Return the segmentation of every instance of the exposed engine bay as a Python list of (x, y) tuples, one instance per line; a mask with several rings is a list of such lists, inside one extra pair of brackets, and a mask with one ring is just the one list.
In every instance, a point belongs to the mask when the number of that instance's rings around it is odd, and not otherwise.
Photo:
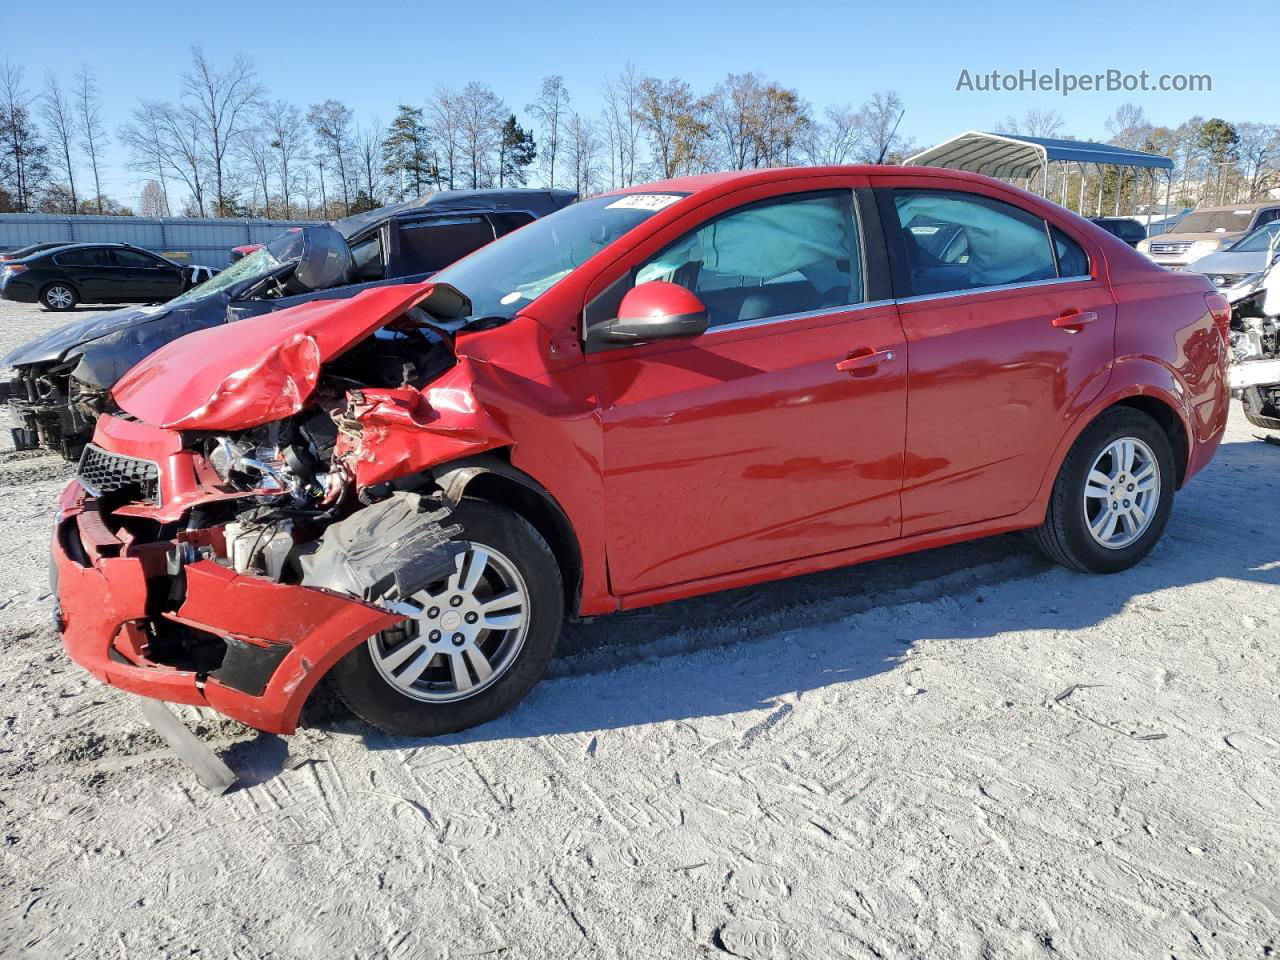
[(1231, 362), (1230, 382), (1234, 392), (1241, 397), (1247, 417), (1256, 425), (1280, 430), (1280, 302), (1280, 273), (1274, 263), (1258, 282), (1254, 291), (1233, 303), (1230, 338)]
[[(148, 558), (148, 619), (131, 625), (132, 646), (146, 662), (198, 673), (255, 696), (285, 653), (285, 645), (204, 630), (187, 614), (189, 570), (207, 564), (283, 586), (317, 587), (393, 613), (402, 602), (451, 574), (463, 546), (452, 540), (461, 530), (449, 517), (451, 509), (426, 474), (396, 474), (393, 482), (357, 484), (369, 412), (387, 404), (422, 402), (423, 390), (459, 365), (448, 330), (418, 306), (395, 310), (407, 287), (372, 294), (392, 303), (393, 320), (356, 338), (325, 339), (337, 324), (323, 322), (342, 304), (318, 303), (292, 336), (284, 329), (267, 360), (247, 379), (233, 357), (226, 376), (204, 404), (184, 415), (191, 428), (154, 425), (128, 412), (133, 397), (145, 408), (146, 388), (131, 393), (130, 380), (117, 386), (124, 406), (103, 419), (76, 472), (86, 494), (76, 550), (88, 564), (112, 556)], [(295, 413), (242, 429), (199, 429), (204, 421), (272, 417), (284, 401)], [(168, 385), (138, 377), (176, 410), (183, 406)], [(257, 398), (264, 406), (223, 411), (219, 401), (242, 403)], [(165, 447), (152, 450), (112, 441), (118, 435)], [(451, 290), (447, 310), (465, 309), (465, 300)], [(419, 422), (430, 427), (430, 415), (418, 410)]]

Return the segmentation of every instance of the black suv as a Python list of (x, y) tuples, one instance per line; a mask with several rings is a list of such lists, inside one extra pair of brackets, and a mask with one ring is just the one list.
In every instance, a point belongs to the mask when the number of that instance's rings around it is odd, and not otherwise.
[(0, 384), (0, 396), (7, 400), (22, 426), (12, 431), (16, 449), (48, 448), (75, 460), (106, 405), (109, 390), (126, 371), (160, 347), (191, 332), (318, 299), (346, 298), (375, 285), (418, 281), (502, 235), (574, 202), (577, 193), (564, 190), (501, 190), (447, 191), (330, 222), (293, 228), (229, 266), (214, 277), (162, 305), (114, 311), (80, 320), (55, 330), (11, 352), (3, 362), (16, 368), (16, 378)]
[(69, 311), (79, 303), (129, 303), (166, 301), (182, 292), (187, 274), (183, 266), (145, 250), (127, 244), (111, 243), (75, 243), (36, 252), (19, 259), (5, 260), (0, 267), (0, 297), (7, 300), (43, 304), (48, 310)]
[(1136, 248), (1139, 243), (1146, 238), (1147, 232), (1143, 225), (1132, 219), (1121, 217), (1094, 217), (1089, 220), (1120, 239), (1130, 246)]

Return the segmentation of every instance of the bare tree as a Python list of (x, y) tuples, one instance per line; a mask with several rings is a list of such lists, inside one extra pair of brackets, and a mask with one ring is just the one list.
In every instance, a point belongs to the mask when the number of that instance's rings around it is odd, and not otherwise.
[(604, 106), (602, 110), (606, 137), (610, 151), (611, 186), (629, 186), (635, 182), (642, 131), (638, 117), (641, 79), (634, 64), (628, 61), (616, 79), (606, 80), (603, 85)]
[(852, 162), (858, 154), (863, 140), (862, 113), (849, 105), (828, 106), (824, 113), (824, 121), (810, 124), (802, 139), (802, 150), (808, 162), (817, 165), (838, 165)]
[(1239, 138), (1237, 149), (1240, 159), (1243, 187), (1249, 201), (1262, 198), (1268, 189), (1280, 180), (1280, 125), (1244, 121), (1235, 127)]
[[(75, 78), (75, 100), (81, 148), (88, 157), (93, 175), (96, 211), (100, 216), (104, 211), (100, 178), (99, 155), (108, 142), (100, 114), (100, 99), (94, 74), (83, 63)], [(165, 187), (163, 177), (160, 182), (163, 191)]]
[(600, 183), (599, 156), (601, 141), (595, 126), (585, 118), (573, 111), (566, 125), (565, 147), (568, 165), (573, 171), (575, 189), (581, 197), (589, 196), (598, 190)]
[(562, 75), (550, 75), (543, 78), (540, 92), (536, 100), (525, 108), (542, 126), (540, 156), (545, 173), (545, 185), (553, 189), (556, 184), (556, 163), (561, 151), (564, 129), (570, 101), (569, 94)]
[(257, 82), (252, 62), (244, 54), (237, 54), (231, 65), (224, 70), (217, 70), (207, 59), (199, 46), (192, 46), (192, 69), (182, 76), (183, 107), (188, 116), (188, 126), (195, 131), (212, 167), (215, 215), (227, 216), (228, 155), (249, 125), (253, 111), (263, 96), (263, 87)]
[(444, 87), (437, 87), (428, 106), (430, 136), (434, 147), (438, 152), (434, 160), (438, 180), (447, 183), (449, 189), (453, 189), (461, 151), (461, 134), (462, 122), (460, 97), (454, 90)]
[(997, 133), (1048, 138), (1057, 137), (1066, 122), (1056, 110), (1027, 109), (1021, 119), (1009, 115), (996, 129)]
[(351, 213), (351, 165), (355, 147), (352, 129), (354, 115), (352, 110), (340, 101), (330, 99), (312, 106), (308, 111), (307, 120), (313, 129), (319, 148), (322, 199), (325, 192), (323, 157), (327, 155), (334, 161), (331, 169), (336, 169), (342, 198), (344, 215)]
[(905, 113), (905, 106), (901, 97), (894, 91), (876, 92), (861, 110), (861, 120), (864, 137), (864, 159), (874, 163), (883, 163), (910, 150), (911, 139), (898, 134), (900, 123)]
[(170, 209), (167, 175), (171, 168), (168, 144), (166, 140), (162, 115), (165, 108), (163, 104), (153, 101), (144, 101), (133, 112), (132, 122), (123, 126), (119, 132), (119, 140), (130, 152), (129, 168), (146, 175), (159, 185), (165, 208)]
[(288, 219), (292, 217), (293, 172), (296, 164), (303, 162), (306, 146), (306, 135), (304, 122), (300, 109), (295, 105), (282, 100), (276, 100), (264, 108), (262, 119), (274, 158), (284, 218)]
[(761, 142), (760, 127), (764, 117), (764, 85), (756, 73), (731, 74), (715, 88), (705, 101), (708, 121), (717, 157), (721, 165), (731, 169), (743, 170), (758, 165), (758, 148)]
[(273, 164), (270, 135), (264, 125), (244, 130), (237, 140), (236, 154), (245, 163), (252, 175), (251, 179), (254, 201), (261, 193), (261, 204), (259, 208), (262, 216), (267, 218), (271, 217), (270, 177)]
[(1130, 149), (1138, 149), (1149, 134), (1152, 126), (1148, 121), (1142, 107), (1132, 103), (1124, 103), (1107, 120), (1105, 126), (1111, 137), (1112, 144)]
[(383, 176), (381, 160), (382, 143), (380, 118), (374, 117), (371, 124), (360, 129), (357, 138), (357, 149), (358, 173), (363, 177), (357, 192), (357, 208), (362, 209), (373, 209), (380, 205), (383, 185)]
[(75, 137), (75, 125), (71, 106), (64, 96), (55, 74), (51, 70), (46, 74), (44, 91), (41, 101), (41, 113), (52, 135), (59, 162), (68, 185), (70, 204), (69, 214), (79, 212), (79, 202), (76, 189), (74, 164), (72, 158), (72, 144)]
[(503, 123), (509, 113), (508, 108), (487, 85), (472, 81), (464, 87), (458, 97), (459, 128), (463, 159), (469, 169), (470, 185), (472, 189), (492, 185), (496, 162), (494, 156), (501, 146)]
[(139, 215), (147, 217), (167, 217), (169, 213), (166, 198), (157, 180), (148, 180), (143, 186), (139, 199)]

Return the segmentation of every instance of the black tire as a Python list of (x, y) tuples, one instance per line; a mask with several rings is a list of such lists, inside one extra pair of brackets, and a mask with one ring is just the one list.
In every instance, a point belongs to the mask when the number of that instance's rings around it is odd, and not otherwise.
[(469, 698), (445, 703), (421, 702), (395, 688), (375, 666), (368, 644), (363, 642), (335, 665), (329, 676), (339, 696), (352, 712), (372, 725), (392, 734), (416, 737), (430, 737), (461, 731), (498, 717), (515, 707), (540, 679), (554, 651), (562, 627), (564, 611), (564, 598), (559, 568), (550, 548), (531, 524), (511, 510), (482, 500), (464, 500), (451, 517), (464, 528), (460, 539), (496, 549), (510, 559), (524, 579), (529, 595), (529, 627), (522, 647), (500, 678)]
[[(1145, 413), (1132, 408), (1118, 407), (1106, 411), (1084, 430), (1067, 455), (1054, 485), (1043, 525), (1033, 531), (1037, 544), (1050, 559), (1062, 565), (1084, 572), (1107, 574), (1121, 572), (1140, 562), (1155, 547), (1167, 524), (1174, 496), (1176, 469), (1170, 440), (1158, 423)], [(1089, 531), (1083, 500), (1087, 477), (1096, 459), (1113, 442), (1127, 437), (1139, 439), (1152, 450), (1160, 477), (1159, 499), (1149, 524), (1136, 541), (1114, 550), (1099, 543)]]
[[(57, 312), (64, 312), (73, 309), (79, 302), (78, 291), (69, 283), (55, 281), (45, 286), (40, 293), (40, 301), (46, 309)], [(63, 291), (69, 299), (56, 296), (55, 291)]]
[(1265, 415), (1268, 409), (1274, 409), (1267, 406), (1263, 399), (1261, 391), (1258, 387), (1251, 387), (1244, 390), (1241, 397), (1244, 414), (1249, 423), (1261, 428), (1280, 431), (1280, 418)]

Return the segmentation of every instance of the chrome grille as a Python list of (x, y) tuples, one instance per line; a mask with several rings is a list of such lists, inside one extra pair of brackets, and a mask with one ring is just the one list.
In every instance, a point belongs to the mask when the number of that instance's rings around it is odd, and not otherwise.
[(77, 469), (77, 478), (84, 489), (93, 496), (98, 497), (128, 489), (137, 490), (137, 500), (160, 505), (159, 474), (157, 465), (153, 462), (119, 455), (89, 444), (84, 447)]
[(1192, 245), (1191, 241), (1177, 242), (1151, 243), (1149, 249), (1152, 254), (1175, 255), (1184, 253), (1188, 251)]

